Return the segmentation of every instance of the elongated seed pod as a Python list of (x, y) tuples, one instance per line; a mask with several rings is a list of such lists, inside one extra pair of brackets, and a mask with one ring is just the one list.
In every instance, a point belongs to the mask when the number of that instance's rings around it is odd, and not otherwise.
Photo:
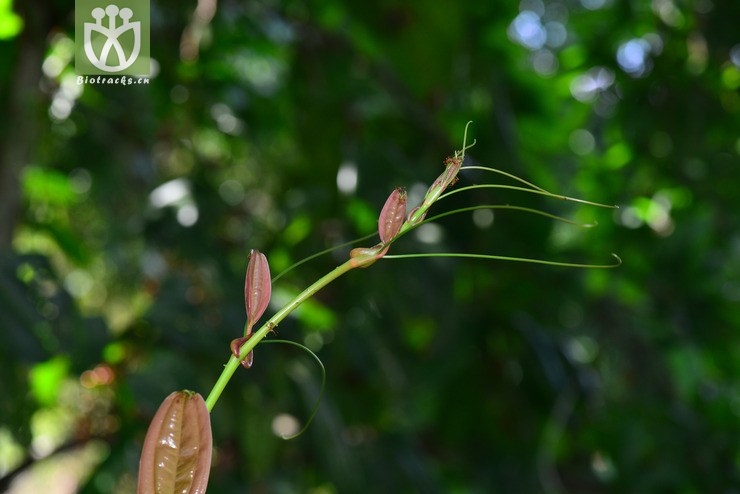
[(263, 314), (268, 306), (271, 295), (271, 279), (269, 265), (265, 255), (254, 249), (251, 249), (245, 282), (245, 301), (247, 316), (247, 326), (246, 335), (250, 335), (252, 327)]
[(206, 492), (211, 463), (212, 447), (212, 438), (210, 418), (204, 400), (200, 394), (185, 390), (171, 393), (163, 402), (156, 413), (147, 432), (140, 459), (137, 494), (202, 494)]
[(396, 188), (389, 196), (379, 216), (378, 225), (378, 229), (380, 238), (383, 243), (389, 242), (397, 235), (401, 228), (405, 219), (406, 211), (407, 196), (406, 191), (402, 188)]

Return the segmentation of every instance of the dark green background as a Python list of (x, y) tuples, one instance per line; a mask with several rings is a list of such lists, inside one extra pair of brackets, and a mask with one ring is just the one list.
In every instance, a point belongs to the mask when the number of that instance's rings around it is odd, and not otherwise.
[[(736, 493), (740, 486), (740, 68), (738, 1), (611, 1), (592, 11), (577, 2), (522, 2), (530, 18), (568, 36), (560, 45), (532, 51), (507, 35), (521, 10), (517, 2), (200, 1), (153, 1), (151, 15), (154, 76), (149, 86), (76, 86), (73, 67), (74, 5), (69, 1), (15, 1), (24, 29), (0, 42), (0, 370), (1, 489), (70, 456), (82, 465), (79, 492), (133, 492), (143, 433), (158, 404), (173, 390), (188, 388), (207, 395), (244, 323), (243, 285), (248, 249), (265, 251), (274, 273), (317, 250), (372, 232), (380, 208), (395, 185), (423, 191), (442, 170), (443, 159), (461, 145), (464, 124), (472, 119), (473, 159), (524, 177), (557, 192), (621, 206), (616, 212), (490, 188), (456, 195), (434, 207), (436, 212), (478, 204), (517, 204), (600, 224), (595, 229), (578, 229), (525, 213), (497, 211), (491, 228), (478, 228), (468, 213), (440, 220), (441, 240), (427, 245), (411, 234), (393, 247), (395, 252), (467, 252), (607, 264), (613, 251), (625, 261), (619, 269), (595, 271), (477, 260), (387, 260), (339, 279), (278, 328), (280, 337), (306, 342), (318, 351), (328, 370), (327, 392), (315, 421), (303, 438), (285, 443), (271, 432), (272, 420), (283, 412), (304, 421), (316, 399), (319, 382), (317, 366), (293, 347), (258, 346), (253, 369), (238, 372), (212, 413), (215, 453), (209, 492)], [(273, 299), (278, 305), (347, 258), (342, 250), (301, 266), (274, 284)], [(151, 203), (151, 191), (175, 178), (188, 180), (190, 194), (164, 208)], [(643, 46), (650, 50), (641, 73), (627, 73), (616, 60), (618, 51)], [(341, 163), (355, 163), (359, 179), (356, 193), (340, 194), (335, 181)], [(457, 185), (502, 181), (503, 177), (467, 172)], [(582, 102), (572, 92), (589, 80), (603, 85)], [(581, 128), (593, 135), (593, 150), (578, 145)], [(197, 223), (183, 227), (180, 218), (197, 207)], [(46, 460), (33, 459), (41, 444)]]

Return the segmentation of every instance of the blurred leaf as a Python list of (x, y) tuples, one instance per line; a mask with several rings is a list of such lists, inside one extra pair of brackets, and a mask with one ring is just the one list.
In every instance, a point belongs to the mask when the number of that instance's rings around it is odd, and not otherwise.
[(49, 407), (56, 404), (60, 389), (61, 383), (67, 378), (70, 367), (70, 363), (68, 358), (63, 356), (57, 356), (47, 361), (35, 365), (30, 371), (29, 376), (30, 388), (33, 395), (40, 405)]
[(63, 207), (71, 205), (76, 201), (77, 197), (67, 177), (58, 171), (31, 166), (24, 169), (23, 180), (24, 193), (29, 202), (40, 204), (47, 204), (58, 207)]
[(12, 0), (0, 0), (0, 40), (4, 40), (12, 38), (18, 35), (23, 30), (23, 19), (12, 11)]

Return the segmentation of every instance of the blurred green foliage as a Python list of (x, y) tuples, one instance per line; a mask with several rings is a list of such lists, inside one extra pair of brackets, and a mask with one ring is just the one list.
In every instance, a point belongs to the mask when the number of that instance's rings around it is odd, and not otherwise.
[[(249, 248), (265, 251), (275, 273), (314, 252), (372, 232), (382, 202), (394, 186), (407, 186), (412, 205), (441, 171), (443, 160), (460, 146), (464, 124), (474, 120), (472, 160), (517, 174), (556, 192), (621, 206), (613, 211), (498, 190), (475, 190), (442, 200), (434, 211), (480, 204), (518, 204), (600, 225), (587, 231), (514, 211), (450, 216), (421, 235), (411, 235), (392, 247), (399, 252), (471, 252), (599, 263), (616, 251), (625, 263), (617, 270), (599, 271), (456, 259), (386, 260), (337, 280), (280, 326), (279, 337), (300, 340), (319, 353), (328, 371), (327, 393), (314, 423), (302, 438), (286, 443), (272, 431), (282, 413), (304, 421), (318, 396), (319, 377), (315, 365), (298, 351), (276, 345), (257, 347), (253, 369), (238, 372), (212, 413), (215, 450), (209, 492), (475, 492), (732, 493), (740, 489), (740, 51), (738, 2), (708, 0), (459, 2), (243, 1), (151, 1), (153, 76), (148, 86), (77, 85), (73, 64), (73, 1), (0, 3), (0, 187), (0, 491), (72, 452), (80, 452), (75, 483), (81, 493), (133, 492), (142, 438), (157, 405), (173, 390), (188, 388), (207, 395), (244, 324), (243, 281)], [(303, 265), (277, 281), (270, 312), (347, 257), (346, 248)], [(461, 184), (492, 182), (498, 178), (473, 171), (461, 173)]]

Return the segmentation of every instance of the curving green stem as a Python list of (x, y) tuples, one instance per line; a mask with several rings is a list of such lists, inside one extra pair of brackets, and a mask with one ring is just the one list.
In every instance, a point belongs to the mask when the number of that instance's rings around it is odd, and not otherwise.
[[(351, 258), (312, 284), (281, 309), (254, 333), (242, 346), (238, 357), (231, 356), (206, 400), (206, 407), (210, 413), (236, 370), (258, 343), (286, 317), (302, 303), (338, 277), (357, 267), (367, 267), (380, 258), (397, 259), (416, 257), (463, 257), (527, 262), (557, 266), (589, 268), (612, 268), (621, 264), (621, 259), (613, 253), (616, 263), (604, 265), (581, 264), (492, 255), (451, 253), (384, 255), (391, 244), (403, 235), (421, 224), (448, 215), (481, 208), (517, 210), (544, 215), (557, 220), (576, 224), (571, 220), (528, 208), (505, 205), (486, 205), (460, 209), (438, 215), (425, 221), (421, 220), (434, 203), (453, 194), (478, 188), (497, 188), (514, 190), (596, 206), (610, 208), (618, 207), (555, 194), (506, 172), (486, 167), (468, 166), (465, 169), (479, 169), (501, 174), (518, 181), (527, 187), (510, 185), (490, 184), (472, 185), (445, 192), (455, 177), (444, 173), (432, 185), (428, 191), (422, 204), (409, 216), (393, 239), (368, 249), (354, 249), (360, 253), (351, 254)], [(475, 141), (468, 146), (467, 141), (468, 121), (466, 126), (462, 150), (455, 151), (455, 158), (458, 168), (465, 156), (465, 151), (474, 145)], [(297, 263), (275, 277), (273, 281), (281, 277), (284, 273), (310, 259), (334, 249), (330, 248)], [(348, 245), (376, 235), (375, 234), (342, 245)], [(579, 226), (589, 227), (594, 225), (587, 224)]]
[(356, 267), (362, 266), (364, 259), (355, 258), (347, 261), (319, 279), (298, 295), (274, 315), (256, 331), (252, 335), (241, 348), (239, 358), (232, 356), (230, 357), (217, 381), (210, 392), (206, 400), (206, 408), (211, 412), (230, 379), (239, 367), (240, 363), (259, 342), (286, 317), (302, 303), (332, 281)]

